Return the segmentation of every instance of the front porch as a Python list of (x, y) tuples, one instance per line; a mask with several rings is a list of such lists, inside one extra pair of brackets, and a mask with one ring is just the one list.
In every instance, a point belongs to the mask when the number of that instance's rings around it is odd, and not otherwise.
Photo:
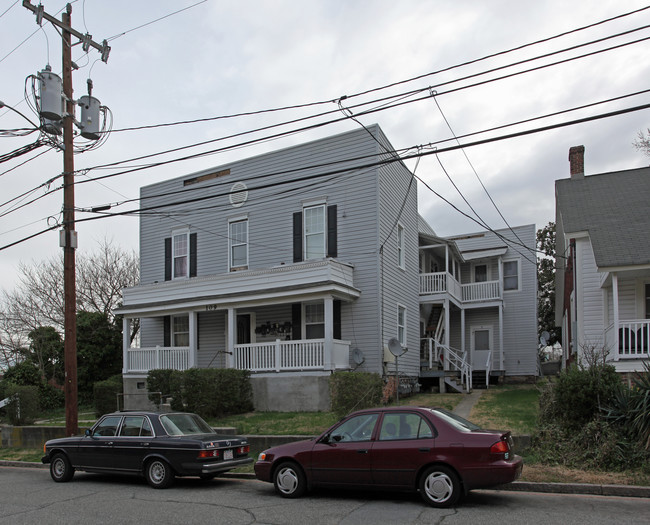
[[(329, 348), (324, 339), (286, 341), (279, 339), (273, 342), (235, 345), (233, 353), (228, 355), (227, 367), (242, 370), (248, 370), (253, 373), (304, 371), (323, 371), (340, 370), (349, 368), (350, 341), (333, 340)], [(197, 359), (190, 347), (165, 347), (158, 346), (150, 348), (127, 348), (124, 370), (124, 374), (145, 374), (154, 369), (164, 369), (185, 370), (196, 366)]]

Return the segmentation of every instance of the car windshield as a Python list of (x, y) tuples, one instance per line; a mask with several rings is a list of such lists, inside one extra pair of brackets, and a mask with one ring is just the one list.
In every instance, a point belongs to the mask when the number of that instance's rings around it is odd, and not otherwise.
[(167, 414), (160, 416), (160, 421), (168, 435), (176, 436), (214, 433), (214, 430), (201, 418), (195, 414), (188, 414), (180, 413), (178, 414)]
[(434, 408), (430, 410), (432, 410), (439, 418), (453, 426), (455, 428), (461, 431), (466, 432), (481, 430), (481, 427), (451, 412), (441, 408)]

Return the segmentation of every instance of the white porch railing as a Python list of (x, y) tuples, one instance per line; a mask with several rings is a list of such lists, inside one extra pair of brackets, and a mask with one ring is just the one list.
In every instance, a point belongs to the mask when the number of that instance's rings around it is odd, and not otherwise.
[(492, 300), (501, 299), (499, 281), (487, 281), (478, 283), (464, 284), (462, 286), (462, 298), (463, 302), (470, 302)]
[(437, 272), (435, 273), (424, 273), (420, 274), (420, 295), (431, 295), (448, 293), (453, 297), (463, 302), (474, 302), (501, 299), (501, 289), (499, 281), (489, 281), (477, 283), (461, 284), (450, 274), (446, 272)]
[(233, 358), (234, 368), (256, 372), (308, 370), (323, 370), (327, 368), (341, 369), (349, 367), (349, 342), (334, 339), (330, 364), (326, 363), (325, 340), (321, 339), (288, 341), (278, 340), (273, 342), (239, 345), (235, 345)]
[(649, 349), (650, 343), (650, 320), (645, 319), (641, 320), (636, 320), (620, 321), (618, 333), (614, 330), (614, 325), (611, 325), (606, 329), (605, 336), (607, 348), (611, 349), (611, 354), (615, 360), (624, 359), (633, 359), (646, 358), (650, 357)]
[(190, 347), (162, 347), (158, 346), (151, 348), (129, 348), (127, 354), (127, 362), (125, 367), (127, 372), (147, 372), (154, 369), (166, 369), (185, 370), (189, 368), (190, 358)]
[[(249, 370), (253, 372), (311, 370), (340, 369), (349, 368), (349, 354), (350, 342), (339, 340), (333, 341), (330, 363), (326, 362), (325, 339), (286, 341), (279, 340), (272, 342), (241, 345), (236, 345), (233, 354), (233, 366), (238, 369)], [(166, 369), (185, 370), (190, 368), (190, 347), (155, 347), (153, 348), (129, 348), (127, 352), (127, 362), (125, 368), (127, 372), (147, 372), (154, 369)]]
[(471, 391), (472, 383), (472, 367), (467, 358), (467, 352), (444, 345), (432, 338), (425, 338), (421, 340), (421, 361), (428, 361), (429, 368), (433, 368), (433, 363), (442, 363), (444, 370), (460, 371), (460, 381), (468, 393)]

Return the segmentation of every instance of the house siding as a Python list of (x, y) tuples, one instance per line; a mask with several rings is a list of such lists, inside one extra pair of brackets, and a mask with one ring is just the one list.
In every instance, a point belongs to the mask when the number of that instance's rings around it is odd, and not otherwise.
[(582, 278), (578, 282), (578, 334), (582, 334), (578, 337), (578, 344), (580, 351), (587, 349), (602, 349), (605, 343), (603, 330), (604, 316), (602, 291), (600, 285), (600, 277), (598, 273), (593, 251), (589, 239), (585, 237), (576, 241), (577, 265)]

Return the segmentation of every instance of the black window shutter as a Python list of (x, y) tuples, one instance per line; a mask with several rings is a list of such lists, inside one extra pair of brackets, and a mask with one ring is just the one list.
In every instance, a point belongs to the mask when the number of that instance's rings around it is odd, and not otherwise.
[(302, 307), (301, 303), (293, 303), (292, 306), (292, 340), (301, 340), (301, 313)]
[(341, 339), (341, 300), (333, 300), (333, 339)]
[(327, 206), (327, 256), (334, 258), (338, 256), (337, 251), (337, 205)]
[(172, 241), (171, 237), (164, 239), (164, 280), (167, 281), (172, 279)]
[(163, 329), (164, 333), (163, 340), (163, 347), (171, 347), (171, 317), (166, 315), (163, 319), (163, 325), (164, 325)]
[(189, 277), (196, 277), (197, 273), (197, 233), (190, 233), (190, 250), (189, 273)]
[(303, 237), (302, 212), (295, 212), (293, 215), (293, 262), (299, 262), (303, 260), (303, 252), (302, 239)]

